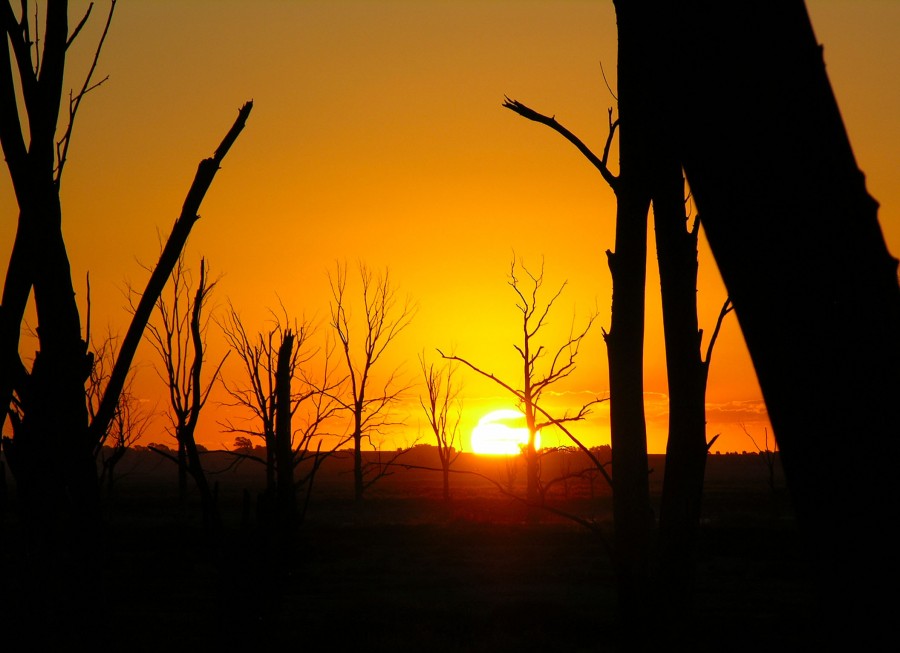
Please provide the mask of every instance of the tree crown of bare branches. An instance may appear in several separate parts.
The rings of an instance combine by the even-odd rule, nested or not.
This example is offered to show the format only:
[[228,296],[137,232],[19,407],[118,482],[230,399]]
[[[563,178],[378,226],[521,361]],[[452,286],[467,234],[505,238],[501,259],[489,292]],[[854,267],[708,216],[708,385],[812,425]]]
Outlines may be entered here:
[[331,326],[339,340],[348,374],[349,400],[338,394],[333,395],[346,409],[354,412],[359,420],[358,428],[363,436],[369,438],[371,445],[371,435],[392,426],[399,426],[403,421],[392,421],[385,410],[400,398],[412,385],[401,383],[399,366],[388,374],[377,396],[367,396],[373,367],[381,358],[388,345],[410,324],[416,313],[416,305],[407,297],[402,304],[398,302],[394,286],[388,269],[377,275],[361,261],[358,266],[362,290],[365,333],[358,357],[352,346],[351,337],[353,329],[347,294],[348,277],[346,264],[337,264],[335,273],[328,276],[332,294],[331,311]]

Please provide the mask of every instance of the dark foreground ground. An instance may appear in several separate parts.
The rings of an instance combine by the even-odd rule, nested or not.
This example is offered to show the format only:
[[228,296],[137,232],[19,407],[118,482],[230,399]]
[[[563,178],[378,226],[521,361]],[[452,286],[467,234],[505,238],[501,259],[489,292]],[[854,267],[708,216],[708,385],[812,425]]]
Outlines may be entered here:
[[[564,517],[545,512],[538,524],[527,522],[523,505],[489,485],[463,484],[448,507],[435,495],[435,486],[409,476],[388,481],[360,506],[324,485],[310,505],[306,520],[287,549],[280,549],[253,522],[243,519],[240,501],[224,502],[227,532],[215,545],[204,538],[196,509],[181,510],[165,486],[154,492],[152,483],[123,488],[107,523],[101,565],[94,576],[97,596],[47,596],[45,602],[25,601],[28,565],[11,563],[19,552],[11,545],[4,552],[2,651],[26,650],[54,629],[57,643],[73,642],[78,628],[99,646],[127,651],[191,650],[200,651],[259,650],[284,645],[293,650],[438,651],[634,651],[635,634],[618,630],[612,568],[600,535]],[[735,468],[719,476],[709,473],[693,613],[678,634],[660,630],[665,605],[649,609],[641,634],[678,650],[707,651],[808,650],[821,631],[813,626],[814,606],[803,549],[783,495],[771,492],[764,475]],[[609,535],[609,496],[557,496],[551,503],[558,510],[590,517]]]

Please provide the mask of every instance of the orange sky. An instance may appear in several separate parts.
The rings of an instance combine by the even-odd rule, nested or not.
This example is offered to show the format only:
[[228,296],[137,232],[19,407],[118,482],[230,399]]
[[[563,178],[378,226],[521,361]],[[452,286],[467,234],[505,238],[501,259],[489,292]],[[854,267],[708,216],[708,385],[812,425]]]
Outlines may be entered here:
[[[267,311],[282,301],[291,314],[321,321],[325,334],[329,295],[327,273],[339,260],[385,268],[420,307],[413,323],[394,343],[383,372],[402,362],[409,382],[420,383],[416,353],[452,350],[515,384],[521,369],[514,348],[521,327],[506,277],[513,252],[534,268],[544,259],[548,290],[568,281],[546,334],[550,347],[595,309],[600,313],[566,391],[573,409],[582,397],[607,396],[606,354],[599,327],[608,327],[611,290],[604,250],[613,246],[614,198],[596,171],[563,138],[500,107],[505,94],[552,115],[599,151],[605,136],[606,109],[614,102],[602,79],[601,65],[615,90],[616,32],[612,2],[477,1],[227,1],[121,0],[98,71],[110,79],[83,103],[63,183],[64,226],[77,290],[84,306],[84,277],[90,270],[95,334],[110,328],[125,332],[125,285],[144,286],[146,265],[156,261],[159,233],[168,234],[200,159],[211,154],[245,100],[254,99],[253,113],[209,192],[188,246],[188,262],[195,267],[202,254],[220,281],[213,298],[219,310],[231,300],[251,330],[263,329]],[[900,3],[883,0],[848,2],[816,0],[807,2],[859,164],[867,176],[869,192],[881,203],[880,218],[891,251],[900,252],[900,128],[900,43]],[[768,424],[755,377],[734,316],[729,317],[715,352],[708,395],[709,435],[721,434],[714,451],[754,450],[740,423],[760,438]],[[665,451],[666,386],[655,260],[650,260],[648,282],[646,382],[650,451]],[[465,437],[481,415],[508,402],[495,386],[464,373]],[[699,294],[702,326],[710,333],[725,293],[706,248],[701,252]],[[107,6],[100,0],[91,23],[70,51],[70,86],[79,86]],[[5,269],[14,232],[16,210],[6,173],[0,181],[0,271]],[[163,386],[151,369],[150,347],[141,346],[140,389],[148,403],[164,406]],[[416,385],[403,408],[408,428],[386,447],[409,443],[424,426]],[[214,397],[201,420],[199,440],[208,446],[230,445],[234,436],[219,432]],[[602,405],[577,432],[588,444],[608,443],[608,410]],[[214,326],[209,335],[211,360],[221,356],[225,345]],[[146,440],[170,442],[159,424]],[[760,95],[759,110],[779,100]]]

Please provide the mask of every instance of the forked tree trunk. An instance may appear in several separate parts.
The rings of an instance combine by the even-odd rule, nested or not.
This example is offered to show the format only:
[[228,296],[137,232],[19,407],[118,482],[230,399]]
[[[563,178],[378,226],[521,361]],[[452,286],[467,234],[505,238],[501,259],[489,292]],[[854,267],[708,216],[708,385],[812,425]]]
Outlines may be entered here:
[[206,283],[204,260],[200,262],[200,277],[192,309],[190,328],[193,351],[193,360],[191,366],[191,400],[189,417],[177,434],[178,442],[184,446],[187,456],[188,471],[194,480],[201,498],[204,526],[208,534],[214,538],[220,534],[222,525],[217,503],[217,498],[213,492],[202,464],[195,438],[196,428],[205,399],[201,384],[201,376],[204,359],[204,347],[201,316],[206,296],[210,288]]
[[683,53],[682,148],[684,166],[710,245],[726,285],[750,352],[773,426],[796,515],[815,559],[830,627],[869,641],[888,635],[896,619],[890,597],[897,591],[898,566],[896,525],[900,495],[895,469],[900,456],[900,300],[896,259],[888,252],[877,218],[878,203],[867,193],[864,177],[856,163],[803,1],[780,0],[736,6],[728,3],[684,2],[684,23],[674,26]]

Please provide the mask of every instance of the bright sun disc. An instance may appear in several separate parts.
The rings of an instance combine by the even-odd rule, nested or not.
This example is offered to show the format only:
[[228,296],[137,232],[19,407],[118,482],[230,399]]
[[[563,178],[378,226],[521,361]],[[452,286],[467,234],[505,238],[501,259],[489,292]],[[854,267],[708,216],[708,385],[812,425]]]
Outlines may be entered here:
[[[520,453],[523,446],[527,445],[529,436],[524,414],[514,409],[499,409],[491,412],[482,417],[472,431],[471,444],[473,451],[478,454],[507,455],[516,455]],[[535,448],[540,449],[540,431],[535,436]]]

